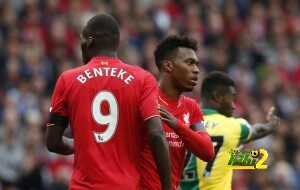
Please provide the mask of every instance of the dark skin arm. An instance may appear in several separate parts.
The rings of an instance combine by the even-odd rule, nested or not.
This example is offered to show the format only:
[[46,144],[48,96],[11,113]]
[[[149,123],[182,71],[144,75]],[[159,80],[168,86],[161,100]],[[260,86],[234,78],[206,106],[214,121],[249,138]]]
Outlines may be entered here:
[[68,121],[69,120],[65,117],[59,116],[51,114],[49,123],[47,124],[46,135],[46,145],[49,151],[52,152],[59,154],[66,155],[70,155],[74,153],[74,149],[73,140],[64,136],[64,132],[67,127]]
[[161,117],[162,120],[167,123],[169,127],[174,128],[176,128],[178,123],[177,118],[172,114],[162,107],[159,108],[159,109]]
[[[172,128],[176,128],[177,126],[177,122],[178,122],[176,117],[172,114],[162,107],[160,107],[159,110],[161,115],[161,119],[166,122],[167,122],[170,127]],[[194,131],[204,131],[204,132],[206,131],[202,123],[200,122],[198,123],[194,124],[196,125],[191,125],[191,129]]]
[[246,143],[262,138],[274,132],[280,124],[280,120],[278,116],[275,115],[275,109],[273,106],[269,111],[267,117],[267,119],[268,123],[263,124],[259,123],[253,125],[251,135],[249,139],[244,143]]
[[162,188],[164,190],[171,190],[171,178],[170,161],[168,145],[163,131],[162,129],[162,125],[161,121],[159,117],[154,117],[145,121],[147,127],[147,131],[149,140],[149,144],[157,167],[161,182]]

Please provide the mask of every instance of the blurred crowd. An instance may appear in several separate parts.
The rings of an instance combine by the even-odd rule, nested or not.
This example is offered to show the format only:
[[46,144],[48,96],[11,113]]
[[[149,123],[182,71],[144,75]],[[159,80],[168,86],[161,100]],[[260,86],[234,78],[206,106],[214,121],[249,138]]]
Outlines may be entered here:
[[[201,61],[201,76],[212,70],[226,71],[236,81],[239,91],[235,116],[247,118],[250,123],[265,122],[268,109],[274,104],[282,120],[280,126],[275,134],[246,146],[263,147],[269,150],[268,169],[260,171],[239,171],[234,173],[233,190],[292,190],[300,189],[300,128],[300,59],[300,1],[294,0],[133,0],[0,0],[0,82],[0,160],[0,189],[41,190],[66,190],[72,170],[72,157],[64,157],[49,153],[44,146],[44,134],[48,113],[50,98],[57,76],[65,70],[82,64],[79,37],[82,26],[94,14],[106,12],[116,17],[120,23],[121,31],[121,47],[118,55],[128,63],[143,67],[157,76],[158,72],[154,62],[153,52],[159,40],[170,34],[180,34],[189,36],[197,40],[199,44],[198,54]],[[191,95],[200,101],[200,84]]]

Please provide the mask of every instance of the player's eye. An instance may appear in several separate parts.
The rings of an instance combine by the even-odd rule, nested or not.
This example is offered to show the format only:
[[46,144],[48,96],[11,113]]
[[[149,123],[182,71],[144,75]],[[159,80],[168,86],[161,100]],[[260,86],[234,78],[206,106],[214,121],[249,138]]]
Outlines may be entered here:
[[192,65],[195,64],[195,61],[191,59],[187,59],[189,60],[186,60],[186,62],[188,65]]

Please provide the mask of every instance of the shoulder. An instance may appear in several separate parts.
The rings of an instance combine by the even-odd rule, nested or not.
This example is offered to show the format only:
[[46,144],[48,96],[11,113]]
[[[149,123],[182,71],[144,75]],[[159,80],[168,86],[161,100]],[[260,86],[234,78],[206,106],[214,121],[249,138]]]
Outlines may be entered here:
[[123,64],[125,69],[131,73],[137,80],[140,85],[154,84],[157,85],[157,81],[155,77],[149,72],[138,66],[130,65],[126,64]]
[[250,124],[246,119],[240,118],[234,118],[234,119],[237,124],[238,126],[239,124],[239,128],[240,127],[242,131],[247,131],[251,129],[251,125]]
[[243,118],[234,118],[236,122],[237,122],[242,125],[245,125],[250,126],[249,122],[245,119]]
[[249,138],[251,134],[251,126],[248,121],[242,118],[235,118],[236,121],[240,129],[240,142],[246,142]]
[[150,77],[154,77],[151,73],[138,66],[127,64],[123,62],[123,66],[129,71],[137,77],[142,79],[145,78]]
[[226,124],[228,121],[228,119],[223,115],[216,112],[204,110],[204,120],[206,121],[210,121],[216,123],[222,124]]
[[236,130],[236,132],[240,135],[241,139],[247,139],[249,135],[251,128],[251,127],[247,120],[246,120],[242,118],[238,118],[232,117],[227,119],[228,123],[226,123],[232,127],[232,128]]
[[61,88],[67,88],[72,87],[76,80],[76,77],[82,73],[82,71],[86,69],[86,67],[85,66],[81,66],[79,67],[78,67],[64,71],[61,73],[57,79],[56,84],[56,86],[59,86]]
[[204,120],[209,122],[218,123],[218,125],[224,126],[224,129],[228,127],[230,127],[231,130],[234,130],[239,129],[239,123],[233,118],[224,116],[224,115],[219,113],[214,110],[204,109]]
[[79,74],[84,70],[87,69],[87,65],[83,65],[78,67],[70,69],[69,69],[65,71],[63,71],[60,75],[60,77],[65,79],[66,78],[72,77]]
[[224,122],[228,123],[226,124],[230,123],[231,125],[239,127],[241,124],[240,120],[236,118],[232,117],[228,117],[224,116]]
[[241,118],[229,117],[231,118],[227,118],[227,122],[231,124],[232,126],[236,126],[237,128],[242,130],[246,130],[251,128],[251,126],[248,121],[242,118]]
[[186,96],[182,96],[182,102],[186,105],[194,107],[192,108],[199,107],[200,109],[200,106],[196,100],[192,98]]

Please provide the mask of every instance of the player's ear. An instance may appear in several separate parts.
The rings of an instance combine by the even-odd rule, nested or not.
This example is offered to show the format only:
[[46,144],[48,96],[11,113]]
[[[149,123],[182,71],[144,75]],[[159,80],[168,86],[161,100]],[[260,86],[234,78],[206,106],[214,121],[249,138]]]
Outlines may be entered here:
[[172,62],[168,60],[164,60],[162,63],[162,68],[167,72],[171,72],[173,70],[173,66]]
[[215,91],[212,92],[212,99],[217,103],[221,103],[223,101],[223,97],[219,92],[215,90]]
[[90,36],[86,39],[86,43],[87,47],[90,47],[92,44],[94,40],[95,39],[91,36]]

